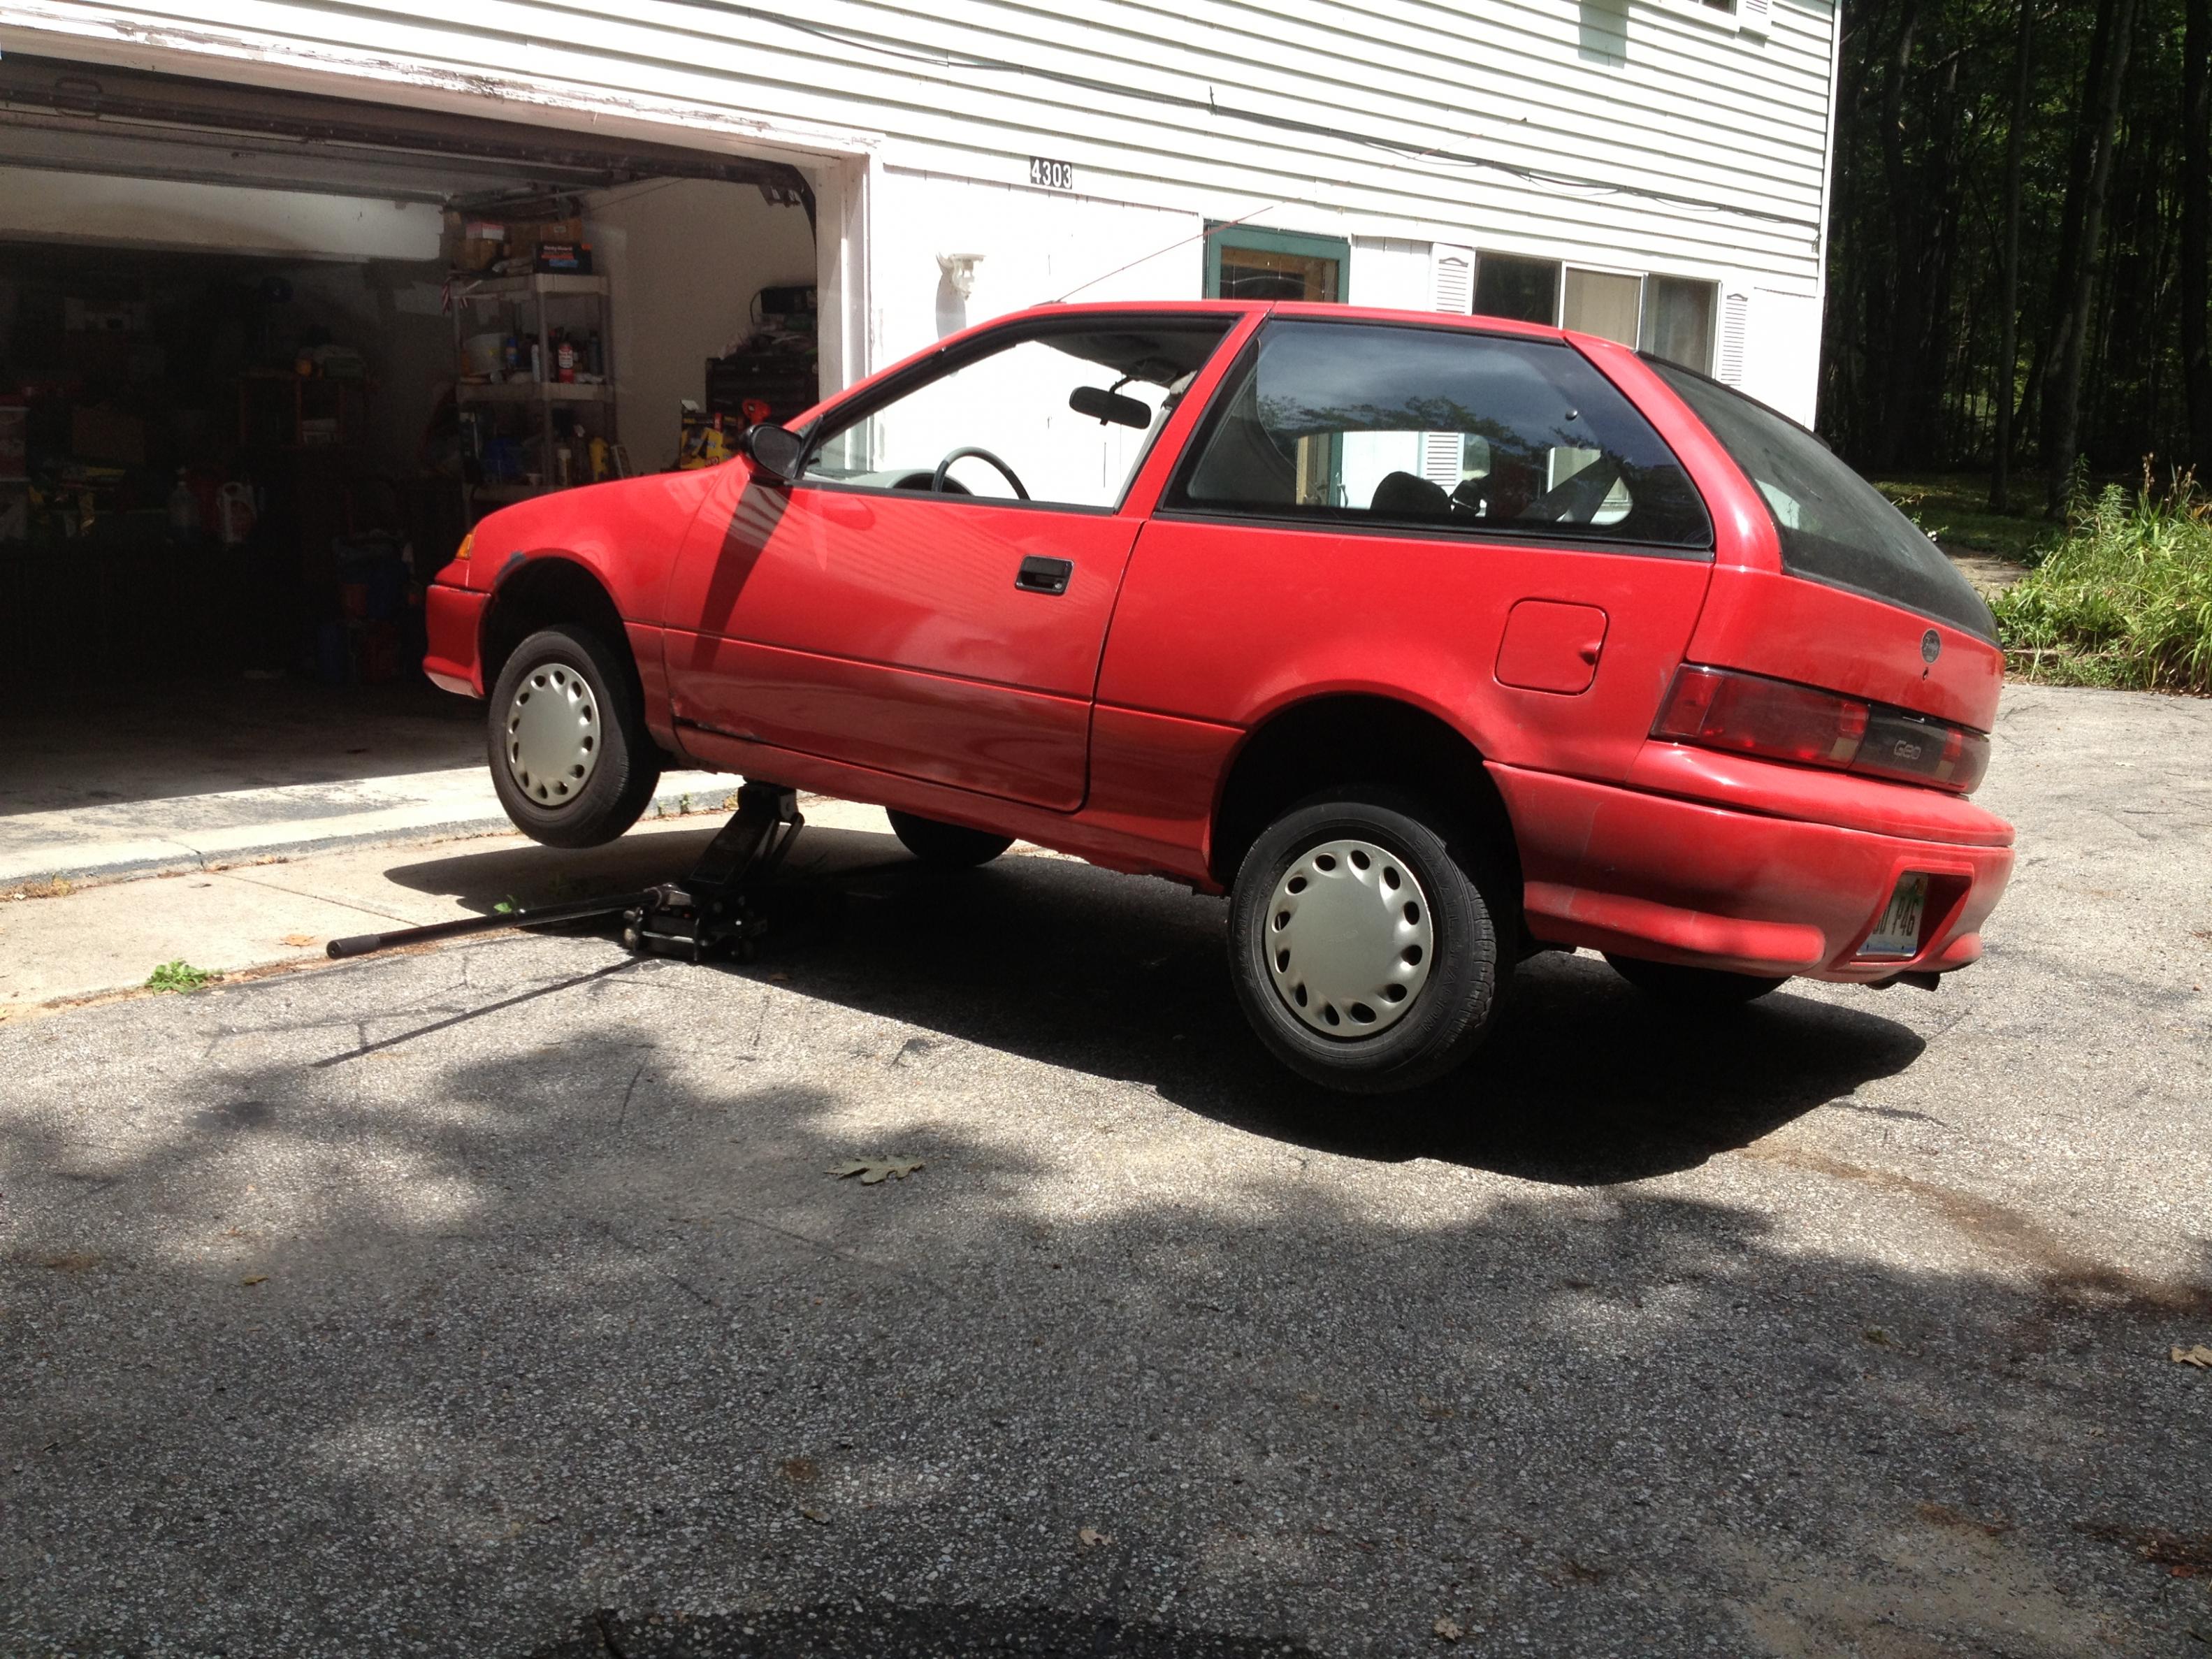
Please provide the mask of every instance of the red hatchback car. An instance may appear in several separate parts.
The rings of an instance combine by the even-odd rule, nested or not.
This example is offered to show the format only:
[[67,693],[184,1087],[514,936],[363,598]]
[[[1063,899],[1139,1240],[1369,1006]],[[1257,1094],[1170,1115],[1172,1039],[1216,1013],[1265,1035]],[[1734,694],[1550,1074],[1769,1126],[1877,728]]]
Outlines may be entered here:
[[1756,998],[1790,977],[1920,984],[1972,962],[2013,863],[2010,827],[1966,799],[1983,775],[2003,666],[1985,605],[1927,538],[1801,427],[1711,380],[1606,341],[1491,319],[1304,305],[1218,302],[1042,307],[959,334],[825,403],[793,428],[756,427],[737,461],[559,494],[487,517],[429,591],[430,677],[488,703],[490,769],[514,822],[542,842],[574,848],[619,836],[643,810],[663,764],[680,762],[878,804],[919,858],[973,866],[1020,838],[1231,896],[1231,966],[1245,1011],[1271,1050],[1310,1079],[1371,1093],[1435,1079],[1480,1042],[1513,963],[1545,948],[1592,947],[1650,993],[1710,1005]]

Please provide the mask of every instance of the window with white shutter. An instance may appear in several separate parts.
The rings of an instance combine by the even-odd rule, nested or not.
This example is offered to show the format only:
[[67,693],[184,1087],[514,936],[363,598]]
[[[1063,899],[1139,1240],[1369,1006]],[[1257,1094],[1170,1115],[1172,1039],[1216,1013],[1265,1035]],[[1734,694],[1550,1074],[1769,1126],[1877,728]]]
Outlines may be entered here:
[[1472,311],[1475,255],[1473,248],[1438,244],[1432,249],[1432,289],[1431,310],[1464,314]]
[[1740,387],[1744,379],[1747,327],[1748,296],[1741,292],[1727,292],[1721,297],[1719,333],[1715,376],[1725,384]]

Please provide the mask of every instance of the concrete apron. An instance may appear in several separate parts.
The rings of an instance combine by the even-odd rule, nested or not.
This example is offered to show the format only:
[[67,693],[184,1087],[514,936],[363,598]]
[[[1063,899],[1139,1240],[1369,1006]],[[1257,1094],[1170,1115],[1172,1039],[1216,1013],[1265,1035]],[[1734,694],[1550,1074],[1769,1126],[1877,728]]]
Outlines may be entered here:
[[[513,832],[364,847],[204,868],[197,865],[164,878],[116,882],[39,898],[18,891],[0,901],[0,1021],[34,1010],[143,987],[155,967],[174,961],[227,975],[319,963],[329,939],[491,913],[503,901],[525,905],[620,892],[681,877],[727,817],[720,804],[737,780],[704,774],[711,789],[692,803],[713,802],[711,811],[647,820],[614,844],[580,852],[544,848]],[[801,798],[810,830],[863,832],[886,859],[904,857],[878,809],[817,797]]]
[[[0,891],[60,880],[74,884],[127,877],[164,874],[365,846],[502,831],[509,827],[484,764],[391,775],[72,805],[0,816]],[[647,819],[720,809],[739,781],[725,774],[672,771],[664,776]]]

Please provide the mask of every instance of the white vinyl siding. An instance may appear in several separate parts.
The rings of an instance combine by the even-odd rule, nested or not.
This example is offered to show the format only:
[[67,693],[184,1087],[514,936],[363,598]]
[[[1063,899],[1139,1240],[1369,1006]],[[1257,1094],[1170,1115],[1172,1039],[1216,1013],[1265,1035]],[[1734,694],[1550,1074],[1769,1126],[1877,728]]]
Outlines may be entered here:
[[821,0],[784,15],[654,0],[474,0],[466,7],[372,0],[143,0],[127,8],[76,0],[13,0],[0,36],[7,49],[70,57],[73,44],[202,58],[210,74],[258,64],[315,88],[374,97],[377,80],[443,88],[492,113],[508,100],[560,106],[576,119],[690,109],[699,126],[783,143],[858,134],[887,164],[1026,186],[1031,155],[1073,162],[1079,194],[1293,228],[1467,242],[1594,264],[1701,271],[1722,265],[1784,287],[1817,288],[1832,10],[1779,0],[1765,37],[1652,0],[1626,0],[1618,54],[1584,52],[1577,6],[1565,0],[1300,0],[1297,5],[1228,0],[1093,0],[1079,18],[1002,0],[936,0],[929,6]]

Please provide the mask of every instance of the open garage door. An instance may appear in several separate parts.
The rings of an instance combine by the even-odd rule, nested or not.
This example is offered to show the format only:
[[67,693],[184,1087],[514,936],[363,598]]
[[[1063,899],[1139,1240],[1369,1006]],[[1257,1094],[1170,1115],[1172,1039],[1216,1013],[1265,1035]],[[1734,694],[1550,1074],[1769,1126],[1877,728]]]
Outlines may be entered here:
[[[96,65],[11,56],[0,62],[0,676],[11,688],[161,686],[183,678],[307,677],[337,687],[411,681],[421,653],[410,599],[477,516],[507,501],[685,460],[684,404],[732,417],[757,394],[787,416],[817,396],[815,195],[806,174],[781,159]],[[690,459],[718,453],[692,424]]]
[[337,193],[438,204],[605,190],[647,179],[687,179],[753,185],[770,200],[802,205],[811,220],[814,196],[806,177],[791,164],[516,123],[34,58],[0,59],[0,152],[9,164],[174,181]]

